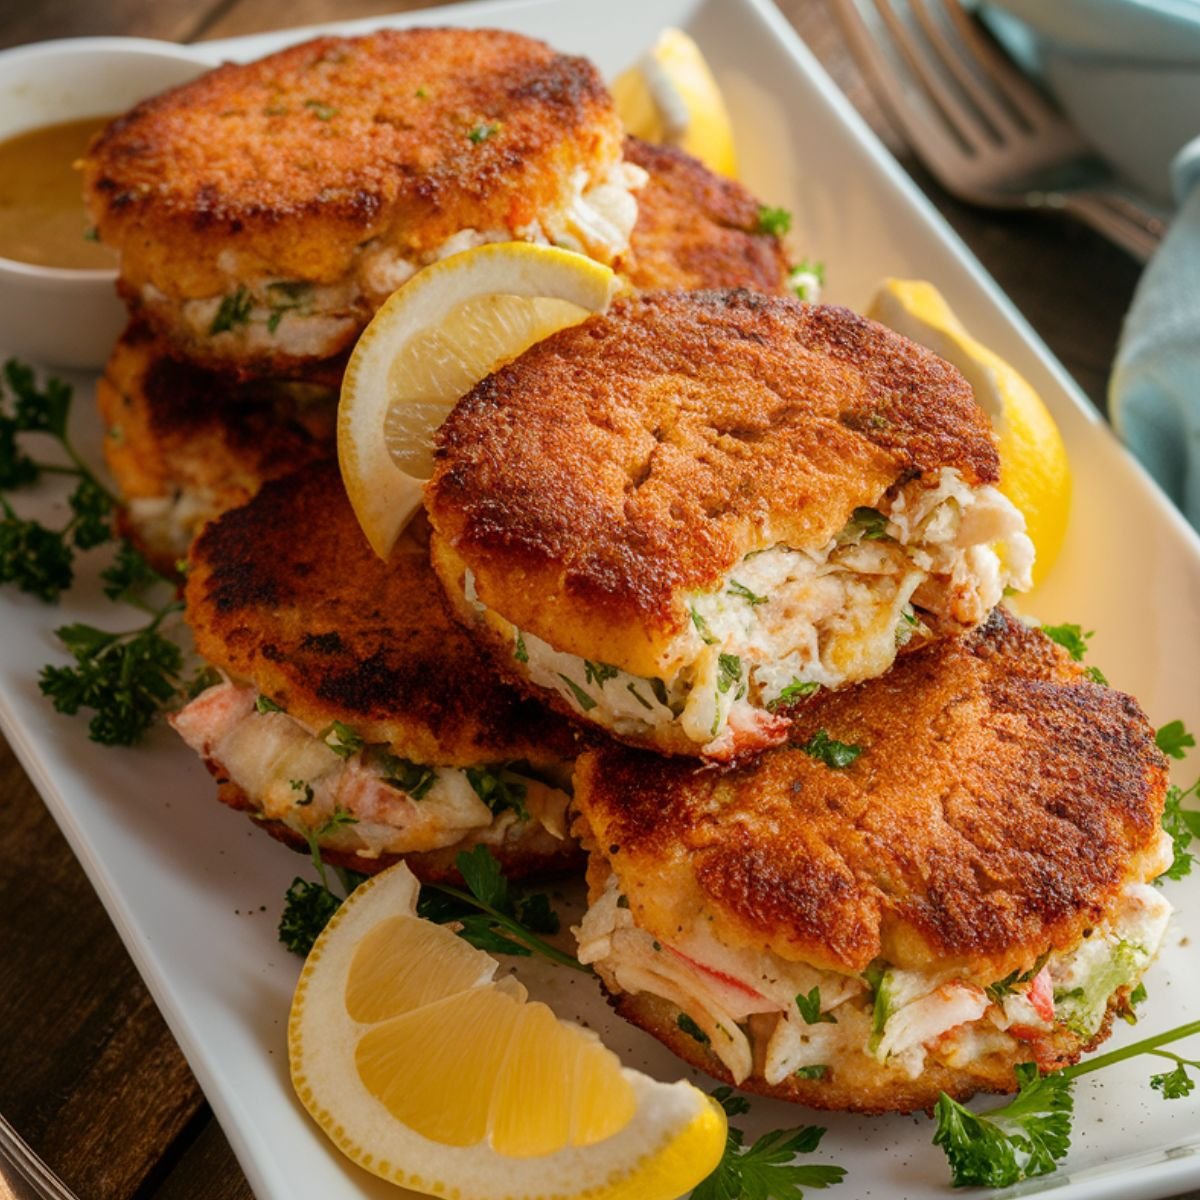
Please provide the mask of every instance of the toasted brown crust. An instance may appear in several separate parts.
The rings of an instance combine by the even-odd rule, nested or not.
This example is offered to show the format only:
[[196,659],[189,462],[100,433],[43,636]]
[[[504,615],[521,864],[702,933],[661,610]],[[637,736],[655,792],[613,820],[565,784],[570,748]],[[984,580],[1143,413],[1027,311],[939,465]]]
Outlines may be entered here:
[[629,136],[624,142],[624,159],[648,171],[649,181],[637,192],[638,216],[629,251],[618,260],[615,268],[638,290],[721,288],[741,287],[764,293],[783,293],[788,273],[787,257],[781,239],[758,229],[760,202],[741,184],[718,175],[679,148],[654,145]]
[[[818,1109],[874,1114],[933,1110],[942,1091],[961,1101],[979,1092],[1012,1092],[1016,1090],[1015,1067],[1036,1057],[1042,1071],[1057,1069],[1078,1061],[1082,1054],[1107,1040],[1114,1013],[1125,1010],[1127,988],[1112,997],[1102,1026],[1086,1043],[1060,1025],[1036,1047],[1011,1039],[1008,1051],[996,1051],[973,1061],[968,1068],[953,1068],[928,1056],[922,1073],[913,1080],[858,1055],[848,1064],[834,1064],[820,1080],[790,1076],[776,1085],[768,1084],[757,1071],[736,1085],[741,1090]],[[677,1025],[679,1010],[669,1002],[650,993],[624,994],[608,997],[617,1014],[654,1036],[687,1063],[729,1085],[735,1082],[718,1057]]]
[[330,284],[347,275],[362,244],[377,238],[411,258],[465,228],[519,230],[568,200],[574,171],[602,167],[620,157],[620,125],[601,77],[586,59],[558,54],[542,42],[504,31],[423,28],[381,31],[359,38],[321,37],[248,64],[226,64],[190,83],[143,102],[100,132],[84,160],[85,196],[102,240],[120,252],[123,292],[135,302],[147,283],[172,299],[207,297],[230,291],[237,281],[268,277]]
[[[877,956],[908,969],[954,969],[987,982],[1028,966],[1047,948],[1073,948],[1110,907],[1125,884],[1155,875],[1167,771],[1146,718],[1131,697],[1094,683],[1049,639],[998,609],[984,627],[960,639],[948,639],[905,657],[884,677],[812,699],[795,712],[792,742],[739,770],[702,769],[609,745],[587,752],[576,765],[575,804],[590,828],[590,841],[619,878],[638,925],[666,940],[704,916],[723,944],[771,950],[782,957],[844,972],[860,972]],[[800,749],[822,728],[833,739],[862,746],[862,755],[847,769],[833,770]]]
[[[169,500],[182,494],[196,500],[195,526],[247,501],[266,481],[328,456],[333,443],[340,364],[331,363],[311,373],[312,383],[241,383],[174,358],[163,340],[135,322],[120,337],[97,385],[97,401],[106,429],[104,455],[124,501]],[[124,510],[124,530],[147,554],[158,569],[173,573],[180,549],[155,538]]]
[[952,466],[973,486],[996,481],[999,465],[990,425],[959,372],[929,352],[848,310],[735,291],[651,294],[617,301],[609,312],[557,333],[477,385],[456,407],[440,431],[427,505],[435,531],[473,571],[481,600],[518,626],[566,651],[645,675],[660,675],[666,647],[687,627],[686,595],[714,589],[744,554],[776,543],[815,548],[831,540],[859,505],[873,505],[898,480]]
[[[487,844],[507,877],[512,879],[577,872],[582,865],[582,850],[573,839],[556,839],[537,822],[529,822],[516,839]],[[477,843],[476,839],[465,838],[460,842],[438,850],[403,854],[382,854],[374,858],[322,846],[322,860],[330,866],[374,875],[399,861],[405,862],[422,883],[463,883],[455,862],[457,854]],[[303,855],[311,853],[307,841],[284,822],[254,816],[255,824],[284,844]],[[253,815],[258,811],[244,791],[228,780],[221,780],[218,789],[218,798],[229,807]]]
[[522,699],[480,667],[478,651],[446,612],[421,539],[421,521],[386,565],[371,552],[358,526],[333,463],[313,466],[266,485],[250,503],[209,524],[193,546],[186,589],[187,615],[201,655],[236,678],[250,681],[302,723],[318,729],[337,719],[350,725],[368,741],[390,745],[396,753],[419,762],[463,766],[523,759],[536,766],[557,764],[574,755],[575,741],[569,726],[532,701]]

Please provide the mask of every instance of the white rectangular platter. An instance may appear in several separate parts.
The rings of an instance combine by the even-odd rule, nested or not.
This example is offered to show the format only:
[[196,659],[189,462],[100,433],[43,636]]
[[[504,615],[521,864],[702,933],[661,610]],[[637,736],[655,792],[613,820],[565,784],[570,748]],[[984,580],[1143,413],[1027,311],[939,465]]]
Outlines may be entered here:
[[[707,54],[731,107],[746,183],[765,199],[794,211],[793,248],[827,262],[829,300],[862,307],[884,275],[928,278],[938,285],[975,334],[1015,364],[1046,399],[1066,438],[1077,485],[1067,548],[1051,577],[1024,608],[1049,621],[1074,621],[1096,631],[1091,657],[1116,685],[1137,695],[1155,724],[1178,717],[1200,728],[1200,541],[1124,451],[1046,349],[855,114],[781,16],[764,0],[502,0],[328,27],[342,33],[413,23],[503,26],[591,57],[609,77],[638,57],[665,24],[687,28]],[[99,595],[96,578],[105,556],[85,555],[78,586],[58,609],[10,592],[0,594],[0,723],[85,868],[208,1096],[259,1200],[315,1200],[332,1196],[395,1197],[398,1191],[344,1162],[303,1113],[288,1083],[284,1028],[299,963],[275,939],[284,889],[305,864],[214,801],[212,783],[197,760],[162,727],[138,750],[106,750],[87,741],[85,720],[56,716],[39,695],[35,679],[42,664],[62,658],[51,629],[72,619],[115,627],[120,616]],[[1049,1192],[1058,1200],[1164,1197],[1200,1186],[1200,1094],[1168,1104],[1147,1086],[1151,1067],[1142,1059],[1079,1085],[1075,1137],[1066,1170],[1008,1193]],[[816,1121],[830,1130],[817,1158],[849,1168],[834,1197],[948,1197],[947,1170],[926,1119],[824,1116],[760,1100],[743,1122],[749,1132]],[[1140,1034],[1169,1027],[1200,1013],[1200,876],[1168,887],[1178,911],[1161,960],[1152,970]],[[613,1017],[590,982],[569,972],[521,965],[521,978],[562,1013],[591,1023],[627,1063],[665,1078],[679,1077],[681,1065],[656,1043]],[[291,31],[196,46],[197,60],[249,59],[299,40],[311,31]],[[78,377],[77,444],[99,447],[90,378]],[[47,492],[20,499],[23,514],[58,518],[62,500]],[[1112,1045],[1137,1036],[1121,1025]]]

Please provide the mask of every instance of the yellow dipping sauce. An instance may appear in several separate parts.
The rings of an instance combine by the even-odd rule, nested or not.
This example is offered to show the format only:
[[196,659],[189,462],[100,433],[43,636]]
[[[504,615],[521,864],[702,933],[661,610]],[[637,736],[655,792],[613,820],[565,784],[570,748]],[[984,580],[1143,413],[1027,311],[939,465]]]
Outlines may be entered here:
[[83,156],[93,135],[107,124],[111,117],[91,117],[33,129],[0,142],[0,257],[36,265],[63,268],[110,269],[116,266],[116,255],[109,248],[89,239],[90,224],[83,206],[81,176],[72,165]]

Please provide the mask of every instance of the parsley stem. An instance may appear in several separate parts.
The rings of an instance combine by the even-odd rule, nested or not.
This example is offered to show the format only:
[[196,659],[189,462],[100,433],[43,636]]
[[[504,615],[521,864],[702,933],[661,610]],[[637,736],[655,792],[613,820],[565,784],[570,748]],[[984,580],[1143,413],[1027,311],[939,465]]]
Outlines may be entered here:
[[517,922],[506,916],[493,907],[467,892],[449,884],[430,884],[433,888],[481,910],[489,915],[498,924],[529,948],[536,951],[557,964],[589,974],[593,974],[592,969],[571,956],[557,949],[530,932]]
[[1124,1047],[1063,1069],[1060,1073],[1065,1078],[1074,1079],[1105,1067],[1114,1063],[1146,1053],[1155,1052],[1159,1046],[1200,1033],[1200,1020],[1196,1020],[1141,1040]]
[[75,465],[79,474],[86,479],[99,491],[106,497],[115,510],[123,506],[121,499],[100,480],[81,456],[76,451],[67,436],[63,434],[59,439],[65,451]]

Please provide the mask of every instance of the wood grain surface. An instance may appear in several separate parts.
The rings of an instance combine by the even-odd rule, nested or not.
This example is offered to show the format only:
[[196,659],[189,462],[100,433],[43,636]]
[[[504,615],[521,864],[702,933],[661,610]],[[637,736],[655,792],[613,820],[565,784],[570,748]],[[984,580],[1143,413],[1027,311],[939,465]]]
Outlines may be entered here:
[[[0,1007],[0,1109],[84,1200],[249,1200],[250,1189],[190,1072],[75,858],[7,745],[0,741]],[[842,87],[1089,395],[1102,408],[1109,364],[1140,268],[1093,232],[1059,217],[983,213],[949,198],[910,158],[867,92],[824,0],[782,0],[781,8]],[[93,0],[6,1],[0,5],[0,48],[52,37],[123,34],[187,41],[423,7],[398,0]]]

